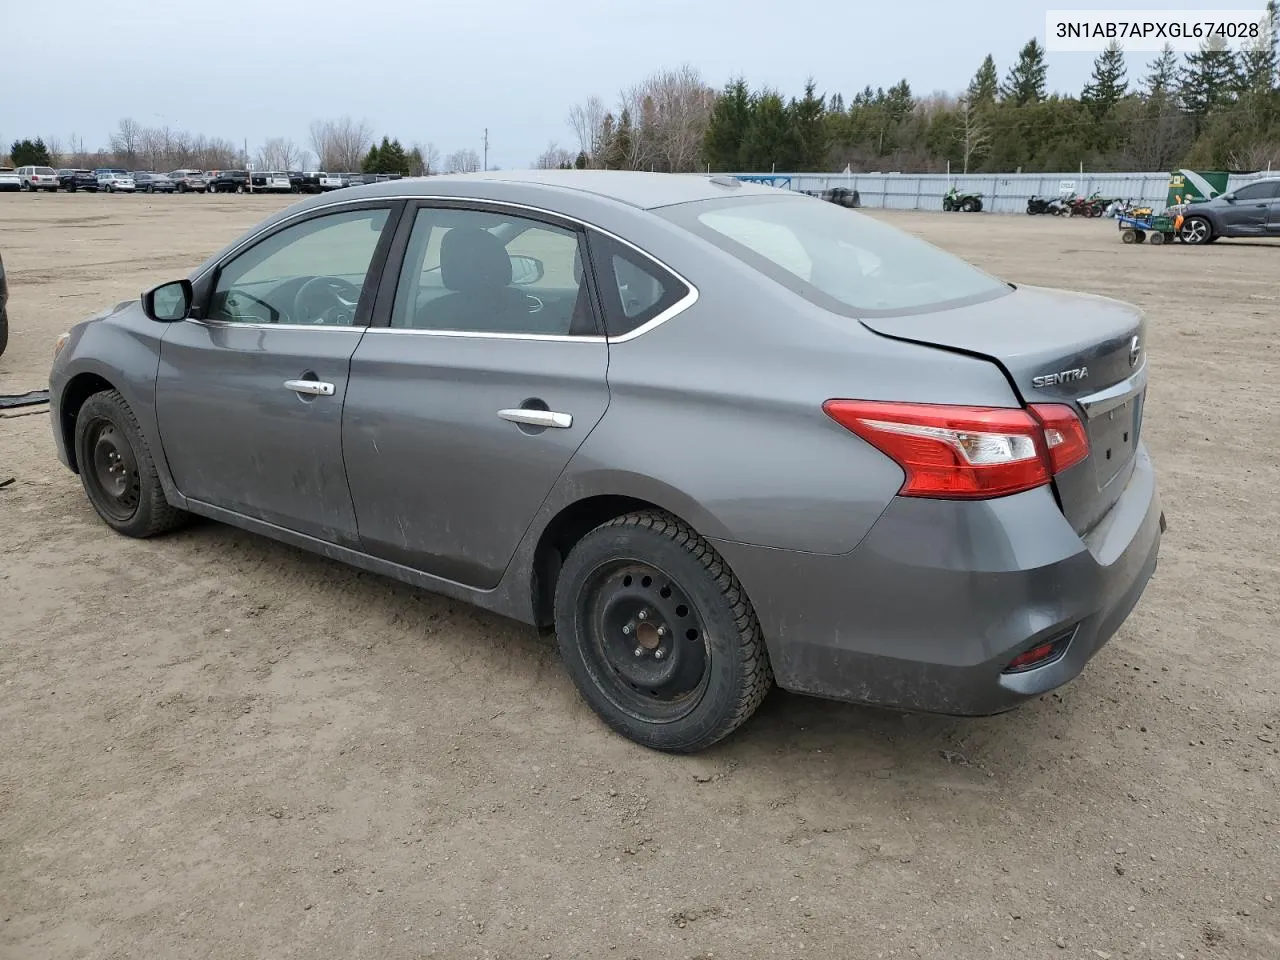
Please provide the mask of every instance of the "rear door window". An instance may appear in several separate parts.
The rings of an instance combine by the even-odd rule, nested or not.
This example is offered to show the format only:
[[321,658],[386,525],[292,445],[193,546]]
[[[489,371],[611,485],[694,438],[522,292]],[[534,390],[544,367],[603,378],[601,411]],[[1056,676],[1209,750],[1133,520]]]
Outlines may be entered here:
[[606,332],[609,337],[621,337],[661,318],[691,294],[689,286],[667,269],[648,257],[604,235],[593,233],[591,237],[591,250],[603,302]]

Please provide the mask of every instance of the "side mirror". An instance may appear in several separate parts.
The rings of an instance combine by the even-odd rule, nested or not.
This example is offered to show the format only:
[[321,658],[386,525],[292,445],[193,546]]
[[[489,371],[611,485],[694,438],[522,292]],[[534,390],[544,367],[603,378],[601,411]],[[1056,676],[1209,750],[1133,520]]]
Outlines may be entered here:
[[1236,201],[1236,197],[1234,193],[1227,193],[1222,195],[1222,199],[1229,203],[1233,203]]
[[535,283],[542,279],[545,274],[545,268],[543,262],[537,258],[520,255],[510,256],[512,276],[511,284],[516,285],[527,285]]
[[191,282],[185,278],[158,286],[142,294],[142,305],[145,315],[154,321],[165,323],[176,322],[186,319],[192,307],[193,291]]

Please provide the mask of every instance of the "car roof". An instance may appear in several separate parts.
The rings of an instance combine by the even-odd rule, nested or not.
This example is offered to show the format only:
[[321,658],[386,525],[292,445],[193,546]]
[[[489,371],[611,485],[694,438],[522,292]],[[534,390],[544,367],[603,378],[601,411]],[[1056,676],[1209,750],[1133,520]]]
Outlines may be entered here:
[[491,194],[484,186],[509,185],[592,194],[642,209],[648,209],[727,196],[776,195],[778,189],[738,180],[732,177],[703,174],[672,174],[635,171],[585,170],[521,170],[517,171],[494,171],[400,179],[355,188],[363,196],[374,197],[391,193],[404,196],[466,193],[460,187],[470,185],[476,193]]

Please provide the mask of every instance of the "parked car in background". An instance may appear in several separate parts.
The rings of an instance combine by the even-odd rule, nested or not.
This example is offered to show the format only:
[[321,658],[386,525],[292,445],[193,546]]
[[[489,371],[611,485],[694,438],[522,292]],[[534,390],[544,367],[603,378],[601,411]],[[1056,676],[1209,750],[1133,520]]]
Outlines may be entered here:
[[297,193],[301,193],[305,179],[304,173],[297,171],[288,171],[287,173],[291,186],[292,192]]
[[346,183],[342,174],[338,173],[319,172],[317,175],[317,184],[321,192],[329,191],[339,189],[345,187]]
[[207,192],[211,194],[216,193],[244,193],[249,185],[249,172],[244,170],[226,170],[217,172],[215,176],[207,182]]
[[98,183],[99,189],[108,193],[121,192],[136,192],[136,185],[130,173],[126,170],[115,168],[100,168],[94,171]]
[[19,192],[22,188],[22,183],[21,179],[14,168],[10,167],[0,167],[0,192]]
[[1220,238],[1263,237],[1280,237],[1280,178],[1269,178],[1251,182],[1214,198],[1174,208],[1184,216],[1179,236],[1183,242],[1196,245],[1214,242]]
[[291,192],[292,184],[287,173],[276,171],[256,171],[251,174],[251,182],[255,191],[272,192]]
[[751,716],[775,682],[791,692],[923,712],[986,716],[1038,698],[1077,677],[1129,616],[1154,572],[1165,522],[1154,468],[1143,441],[1147,322],[1141,309],[1116,300],[1002,281],[892,225],[827,202],[725,177],[598,171],[508,171],[374,185],[296,203],[259,224],[193,271],[84,321],[59,338],[50,375],[50,426],[60,461],[79,474],[88,501],[111,529],[134,538],[160,535],[197,513],[555,631],[565,669],[590,707],[615,730],[650,748],[689,753],[721,740]]
[[168,176],[175,184],[178,192],[184,193],[189,192],[205,193],[207,189],[208,180],[205,174],[200,170],[182,169],[170,172]]
[[152,172],[133,172],[136,190],[143,193],[175,193],[177,189],[176,184],[164,174]]
[[52,167],[29,165],[16,169],[21,183],[21,189],[30,192],[41,190],[55,193],[59,187],[58,174]]
[[97,192],[98,188],[97,178],[91,170],[66,168],[58,170],[58,176],[60,188],[68,192],[76,192],[80,190],[91,192]]

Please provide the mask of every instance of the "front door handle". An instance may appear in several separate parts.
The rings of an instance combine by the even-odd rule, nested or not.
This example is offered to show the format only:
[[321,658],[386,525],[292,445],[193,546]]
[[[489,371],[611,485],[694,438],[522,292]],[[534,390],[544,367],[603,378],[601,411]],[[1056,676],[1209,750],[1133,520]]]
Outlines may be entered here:
[[318,396],[332,396],[335,392],[335,387],[332,383],[313,380],[297,379],[284,381],[285,387],[297,393]]
[[572,416],[567,413],[558,412],[533,408],[512,408],[498,411],[498,416],[513,423],[544,427],[567,428],[572,427]]

